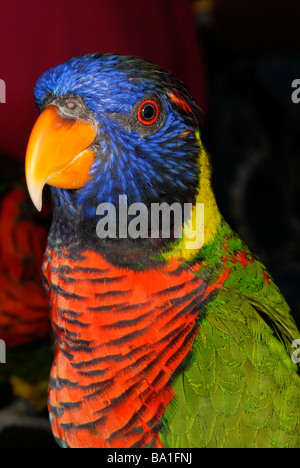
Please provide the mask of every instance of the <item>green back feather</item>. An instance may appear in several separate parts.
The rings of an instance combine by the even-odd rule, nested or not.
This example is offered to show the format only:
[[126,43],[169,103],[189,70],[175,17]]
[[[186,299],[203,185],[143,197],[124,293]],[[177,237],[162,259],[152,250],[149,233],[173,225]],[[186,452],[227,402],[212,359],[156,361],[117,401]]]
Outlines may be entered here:
[[[199,332],[193,344],[193,354],[189,366],[173,381],[173,389],[176,396],[166,410],[160,435],[163,443],[167,447],[300,447],[300,379],[297,366],[292,360],[292,341],[300,336],[285,300],[261,263],[253,257],[238,236],[234,234],[226,223],[222,220],[217,234],[212,242],[201,249],[201,256],[205,258],[200,274],[212,283],[225,268],[230,268],[230,274],[213,301],[205,306],[205,315],[199,325]],[[245,252],[247,263],[243,265],[237,258],[241,252]]]

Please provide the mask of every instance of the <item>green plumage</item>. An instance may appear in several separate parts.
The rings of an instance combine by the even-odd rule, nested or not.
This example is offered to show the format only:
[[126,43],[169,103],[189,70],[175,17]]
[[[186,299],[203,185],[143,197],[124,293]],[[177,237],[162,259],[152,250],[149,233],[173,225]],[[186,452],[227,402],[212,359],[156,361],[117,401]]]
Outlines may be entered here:
[[[200,321],[198,334],[193,344],[193,352],[190,364],[186,369],[172,384],[176,396],[166,410],[161,431],[162,442],[167,447],[218,447],[250,448],[277,447],[300,447],[299,431],[300,425],[300,379],[297,366],[292,360],[293,349],[291,343],[300,335],[290,313],[289,308],[279,290],[268,276],[263,265],[251,255],[248,249],[223,220],[214,239],[201,250],[201,257],[205,257],[207,266],[215,268],[213,275],[208,267],[205,276],[216,276],[225,269],[229,269],[229,274],[218,294],[205,308],[205,318]],[[240,252],[244,252],[243,262],[238,260]]]

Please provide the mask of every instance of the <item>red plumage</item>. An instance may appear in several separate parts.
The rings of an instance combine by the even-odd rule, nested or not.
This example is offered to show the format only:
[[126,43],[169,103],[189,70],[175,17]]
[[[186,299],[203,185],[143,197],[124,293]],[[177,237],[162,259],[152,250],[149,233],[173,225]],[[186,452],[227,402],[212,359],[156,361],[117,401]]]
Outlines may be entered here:
[[[31,205],[25,186],[19,184],[5,193],[0,204],[0,333],[0,338],[5,341],[7,348],[23,345],[47,336],[50,332],[49,309],[47,299],[42,286],[41,267],[47,239],[47,228],[35,222]],[[48,216],[48,213],[44,212],[44,216]]]
[[190,350],[197,331],[197,322],[200,302],[204,303],[212,291],[221,286],[226,278],[225,274],[212,286],[196,276],[201,265],[195,265],[193,271],[181,269],[176,261],[150,271],[137,272],[112,266],[104,258],[92,251],[83,251],[78,259],[71,259],[67,251],[57,254],[48,249],[44,266],[44,274],[49,286],[50,301],[52,305],[52,326],[58,342],[50,381],[50,412],[53,416],[52,427],[55,437],[66,442],[70,447],[107,447],[143,446],[162,447],[159,435],[154,429],[161,419],[167,406],[173,397],[170,380]]

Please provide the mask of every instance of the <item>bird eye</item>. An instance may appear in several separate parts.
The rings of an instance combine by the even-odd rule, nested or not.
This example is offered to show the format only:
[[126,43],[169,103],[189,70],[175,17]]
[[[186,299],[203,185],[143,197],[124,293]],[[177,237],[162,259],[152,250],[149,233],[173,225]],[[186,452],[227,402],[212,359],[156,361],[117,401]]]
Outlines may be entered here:
[[138,112],[138,118],[141,123],[145,125],[151,125],[155,123],[158,118],[159,114],[159,108],[157,103],[153,100],[148,100],[144,101],[139,107]]
[[130,114],[126,113],[113,113],[111,114],[114,120],[118,121],[123,127],[130,131],[136,131],[143,137],[151,136],[158,132],[163,126],[166,120],[166,110],[164,101],[160,96],[155,93],[145,95],[132,106]]

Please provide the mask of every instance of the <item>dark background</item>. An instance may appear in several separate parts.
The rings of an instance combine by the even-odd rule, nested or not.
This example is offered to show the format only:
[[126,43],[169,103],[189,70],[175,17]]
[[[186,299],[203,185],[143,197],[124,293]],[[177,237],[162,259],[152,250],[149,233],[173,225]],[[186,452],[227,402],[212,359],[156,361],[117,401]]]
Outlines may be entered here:
[[[49,2],[15,0],[10,2],[0,1],[0,78],[6,82],[6,104],[0,104],[0,184],[7,174],[22,173],[26,146],[30,132],[38,113],[33,101],[33,87],[38,77],[47,69],[73,56],[95,51],[139,55],[172,71],[189,85],[193,94],[206,113],[202,134],[204,142],[211,155],[213,166],[213,183],[219,206],[224,216],[265,264],[289,302],[295,318],[300,326],[300,245],[299,241],[300,225],[299,179],[300,173],[300,105],[293,104],[291,99],[293,79],[300,79],[300,3],[294,0],[197,0],[126,0],[53,0]],[[9,406],[15,403],[10,387],[0,387],[0,447],[56,447],[46,427],[47,414],[36,421],[32,409]],[[9,417],[3,412],[9,407]]]

